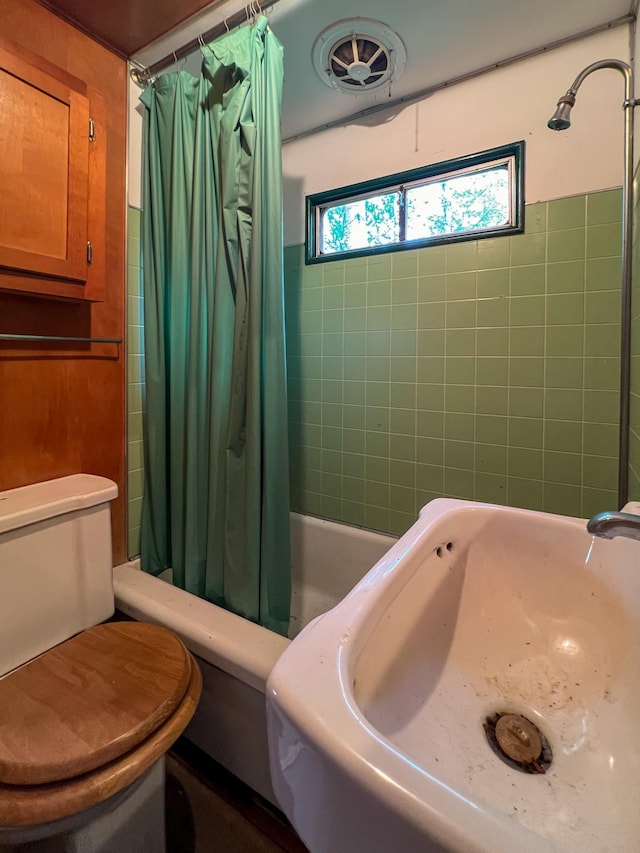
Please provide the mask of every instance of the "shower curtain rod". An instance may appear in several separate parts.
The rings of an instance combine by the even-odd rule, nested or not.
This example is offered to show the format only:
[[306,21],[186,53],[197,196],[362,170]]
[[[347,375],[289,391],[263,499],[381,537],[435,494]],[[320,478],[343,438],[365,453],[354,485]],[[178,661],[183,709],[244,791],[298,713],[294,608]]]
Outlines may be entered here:
[[192,53],[204,44],[213,41],[233,29],[247,22],[256,15],[266,11],[276,4],[280,0],[251,0],[245,7],[182,46],[146,68],[134,66],[130,72],[130,76],[137,85],[144,88],[151,79],[161,71]]

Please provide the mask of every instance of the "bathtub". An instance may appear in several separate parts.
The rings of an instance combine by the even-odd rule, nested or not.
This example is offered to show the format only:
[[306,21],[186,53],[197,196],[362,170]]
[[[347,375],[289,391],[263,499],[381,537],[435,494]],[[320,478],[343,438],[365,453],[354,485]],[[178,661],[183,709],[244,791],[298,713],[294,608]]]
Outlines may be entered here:
[[[275,662],[291,641],[175,587],[167,581],[142,573],[136,560],[114,568],[114,589],[117,609],[135,619],[164,625],[179,635],[199,661],[203,677],[203,692],[197,711],[185,733],[189,739],[268,800],[277,805],[270,778],[267,741],[265,698],[266,681]],[[292,570],[291,624],[289,635],[292,640],[306,624],[335,605],[396,541],[394,537],[293,513],[291,519]]]

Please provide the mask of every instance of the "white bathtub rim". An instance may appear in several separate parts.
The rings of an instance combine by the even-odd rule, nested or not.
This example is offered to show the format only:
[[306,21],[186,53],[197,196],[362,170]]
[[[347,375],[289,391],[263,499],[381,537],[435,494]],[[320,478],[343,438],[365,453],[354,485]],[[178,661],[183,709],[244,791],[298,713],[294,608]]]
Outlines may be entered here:
[[177,634],[194,654],[263,693],[266,688],[266,682],[274,664],[290,643],[288,639],[141,571],[137,560],[113,568],[114,591],[117,608],[134,619],[162,625]]
[[[114,568],[114,589],[117,607],[132,618],[163,625],[177,633],[194,654],[264,693],[267,679],[276,661],[292,641],[141,571],[138,558]],[[397,537],[334,521],[291,512],[292,558],[292,624],[295,634],[309,621],[338,603],[396,541]]]
[[388,547],[388,543],[398,541],[399,535],[375,530],[359,525],[317,516],[309,515],[292,511],[290,515],[292,524],[300,524],[311,529],[340,531],[355,539],[371,541]]

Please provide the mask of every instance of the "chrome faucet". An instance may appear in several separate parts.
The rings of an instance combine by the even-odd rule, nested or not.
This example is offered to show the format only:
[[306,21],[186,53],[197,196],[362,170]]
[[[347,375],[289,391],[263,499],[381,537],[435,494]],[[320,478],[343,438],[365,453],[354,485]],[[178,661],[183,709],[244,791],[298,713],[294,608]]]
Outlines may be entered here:
[[596,536],[607,539],[612,539],[619,536],[637,540],[640,540],[640,515],[621,512],[607,511],[594,515],[587,523],[587,528],[588,532]]

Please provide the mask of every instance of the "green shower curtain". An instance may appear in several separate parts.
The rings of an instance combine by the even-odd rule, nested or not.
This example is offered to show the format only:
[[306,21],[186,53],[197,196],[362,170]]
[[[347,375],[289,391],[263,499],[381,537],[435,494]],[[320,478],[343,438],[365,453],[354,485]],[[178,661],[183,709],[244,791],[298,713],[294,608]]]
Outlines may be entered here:
[[145,106],[144,141],[143,258],[146,406],[145,429],[145,483],[142,519],[141,568],[155,575],[171,566],[175,585],[285,635],[289,624],[290,580],[287,418],[282,267],[282,183],[280,131],[283,50],[262,16],[254,24],[232,32],[203,49],[202,73],[198,79],[183,71],[161,75],[140,97]]

